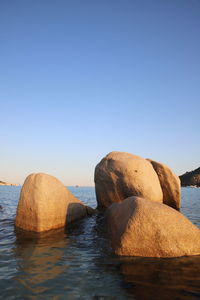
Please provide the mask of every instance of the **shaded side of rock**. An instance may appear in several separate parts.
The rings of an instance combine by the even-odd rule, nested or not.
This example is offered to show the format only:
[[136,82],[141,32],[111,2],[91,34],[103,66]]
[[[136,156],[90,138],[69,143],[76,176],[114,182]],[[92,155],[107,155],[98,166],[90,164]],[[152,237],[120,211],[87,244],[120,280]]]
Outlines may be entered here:
[[137,197],[131,197],[126,199],[121,203],[112,204],[106,211],[106,219],[112,247],[116,254],[126,256],[161,257],[174,257],[194,255],[200,254],[200,230],[178,211],[164,204],[158,203]]
[[158,176],[163,193],[163,203],[172,207],[175,209],[179,210],[180,208],[180,194],[181,196],[180,187],[180,180],[178,176],[176,176],[168,166],[164,164],[148,159],[151,163]]
[[157,175],[154,169],[149,161],[138,156],[124,152],[119,152],[115,151],[110,153],[102,159],[95,169],[95,174],[94,178],[95,184],[96,195],[99,209],[103,208],[104,209],[108,207],[115,202],[121,202],[126,198],[132,196],[137,196],[144,197],[152,201],[161,202],[163,201],[163,195],[159,180]]

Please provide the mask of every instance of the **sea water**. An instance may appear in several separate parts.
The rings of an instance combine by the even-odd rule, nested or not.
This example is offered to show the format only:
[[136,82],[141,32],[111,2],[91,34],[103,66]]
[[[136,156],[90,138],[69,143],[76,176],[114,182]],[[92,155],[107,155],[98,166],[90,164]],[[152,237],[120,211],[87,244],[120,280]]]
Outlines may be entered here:
[[[113,254],[105,237],[105,228],[102,221],[103,216],[95,215],[82,220],[65,229],[54,230],[43,234],[39,239],[36,234],[15,229],[14,224],[15,214],[21,188],[12,186],[0,186],[0,299],[9,299],[92,299],[96,300],[129,299],[146,300],[200,299],[200,256],[165,259],[118,257]],[[182,203],[181,212],[185,215],[196,225],[200,228],[200,189],[194,188],[182,188]],[[72,193],[89,206],[96,207],[96,203],[94,187],[69,187]]]

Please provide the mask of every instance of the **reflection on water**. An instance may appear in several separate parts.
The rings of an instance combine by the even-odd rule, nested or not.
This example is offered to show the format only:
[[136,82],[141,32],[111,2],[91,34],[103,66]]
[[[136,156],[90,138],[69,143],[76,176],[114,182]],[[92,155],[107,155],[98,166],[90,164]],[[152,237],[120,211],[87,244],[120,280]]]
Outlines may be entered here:
[[126,293],[121,285],[121,280],[116,271],[117,266],[111,266],[107,271],[103,266],[109,262],[109,251],[104,234],[102,223],[103,218],[99,214],[82,220],[64,229],[55,230],[40,234],[28,232],[17,229],[15,230],[16,238],[14,253],[17,263],[17,274],[15,278],[16,284],[15,289],[19,289],[19,299],[25,298],[30,299],[114,299],[127,299]]
[[200,255],[195,257],[186,257],[170,259],[159,259],[137,258],[133,259],[127,258],[121,259],[122,262],[120,268],[121,273],[125,282],[129,283],[129,293],[135,297],[135,299],[147,300],[152,299],[158,300],[163,299],[163,300],[174,299],[200,299]]
[[58,275],[62,273],[64,266],[60,265],[60,261],[62,260],[64,247],[68,242],[63,238],[65,237],[64,230],[56,230],[41,234],[27,232],[17,229],[16,230],[16,248],[14,249],[16,257],[18,262],[17,267],[19,274],[16,279],[19,283],[23,285],[35,294],[42,292],[48,289],[46,283],[49,280],[55,279]]
[[[94,215],[71,225],[64,229],[59,229],[40,234],[14,229],[13,219],[19,195],[20,189],[7,187],[0,191],[0,204],[3,208],[0,212],[0,297],[4,299],[77,299],[86,300],[90,299],[103,300],[124,300],[128,299],[145,300],[190,300],[200,299],[200,256],[168,259],[118,257],[113,255],[106,238],[106,229],[102,215]],[[200,189],[190,189],[184,188],[182,196],[182,212],[200,227]],[[71,191],[82,200],[88,205],[95,207],[94,188],[77,188]]]

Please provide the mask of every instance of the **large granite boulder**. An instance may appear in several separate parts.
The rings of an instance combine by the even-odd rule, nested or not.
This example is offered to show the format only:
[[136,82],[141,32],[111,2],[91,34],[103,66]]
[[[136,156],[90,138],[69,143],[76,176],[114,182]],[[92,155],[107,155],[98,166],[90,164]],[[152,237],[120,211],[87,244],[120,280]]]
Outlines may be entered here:
[[92,209],[86,206],[74,196],[71,193],[59,180],[52,176],[46,174],[40,173],[32,174],[27,177],[24,183],[21,191],[20,198],[17,209],[15,224],[16,226],[25,230],[37,232],[47,231],[51,229],[54,229],[62,227],[91,213]]
[[180,209],[180,181],[179,177],[175,175],[169,167],[164,164],[154,161],[149,159],[152,165],[158,176],[163,193],[163,203],[178,210]]
[[164,204],[158,203],[137,197],[129,197],[121,203],[114,203],[106,210],[106,217],[109,235],[111,240],[111,244],[116,254],[126,256],[160,257],[174,257],[194,255],[200,254],[200,230],[178,211]]
[[102,159],[95,169],[95,187],[97,200],[99,209],[103,209],[109,207],[112,203],[117,202],[121,202],[126,198],[132,196],[139,196],[157,202],[163,202],[163,195],[159,180],[157,175],[155,171],[150,162],[145,159],[135,155],[124,152],[119,152],[115,151],[110,153]]

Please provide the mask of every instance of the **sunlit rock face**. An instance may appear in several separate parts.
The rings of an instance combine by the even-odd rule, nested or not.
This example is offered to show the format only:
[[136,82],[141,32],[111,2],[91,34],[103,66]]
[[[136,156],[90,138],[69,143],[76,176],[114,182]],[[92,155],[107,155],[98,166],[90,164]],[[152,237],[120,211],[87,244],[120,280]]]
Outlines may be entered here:
[[164,204],[158,203],[138,197],[129,197],[121,203],[114,203],[106,210],[106,217],[107,227],[112,247],[117,255],[127,256],[160,257],[174,257],[194,255],[200,254],[200,230],[178,211]]
[[152,201],[159,202],[163,202],[163,195],[160,183],[157,175],[151,163],[147,160],[141,157],[131,154],[124,152],[119,152],[115,151],[110,153],[102,159],[95,169],[95,187],[97,200],[98,204],[98,208],[105,209],[110,205],[115,202],[121,202],[126,198],[132,196],[136,196],[143,197]]
[[37,232],[47,231],[53,229],[59,228],[64,226],[87,215],[92,209],[87,208],[84,204],[71,194],[63,184],[59,180],[52,176],[46,174],[40,173],[32,174],[27,177],[24,183],[21,191],[20,198],[17,209],[15,224],[16,226],[25,230]]
[[163,193],[163,203],[172,207],[178,210],[180,209],[180,181],[179,177],[174,174],[170,168],[166,165],[149,159],[152,165],[158,176]]

